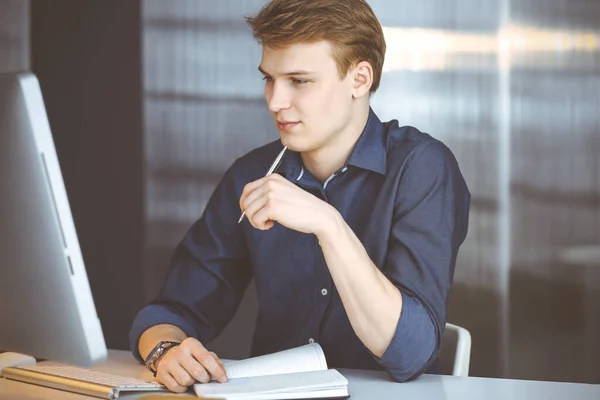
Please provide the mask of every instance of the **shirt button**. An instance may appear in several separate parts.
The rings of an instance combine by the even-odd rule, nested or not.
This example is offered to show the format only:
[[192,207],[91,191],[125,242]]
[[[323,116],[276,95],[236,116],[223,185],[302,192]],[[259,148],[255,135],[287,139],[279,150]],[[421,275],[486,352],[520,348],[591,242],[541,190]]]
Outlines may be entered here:
[[323,296],[327,295],[328,292],[327,289],[323,288],[321,291],[321,293]]
[[310,343],[308,344],[313,344],[315,342],[313,338],[309,338],[308,342]]

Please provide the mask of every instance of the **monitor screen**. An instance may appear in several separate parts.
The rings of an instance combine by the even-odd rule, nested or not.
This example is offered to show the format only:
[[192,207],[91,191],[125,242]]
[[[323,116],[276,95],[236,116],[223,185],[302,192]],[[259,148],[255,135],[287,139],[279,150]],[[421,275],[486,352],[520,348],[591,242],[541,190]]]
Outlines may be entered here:
[[95,308],[46,112],[39,84],[35,76],[30,73],[16,74],[0,74],[0,350],[24,353],[40,359],[46,359],[83,366],[88,366],[105,358],[107,351],[100,323]]

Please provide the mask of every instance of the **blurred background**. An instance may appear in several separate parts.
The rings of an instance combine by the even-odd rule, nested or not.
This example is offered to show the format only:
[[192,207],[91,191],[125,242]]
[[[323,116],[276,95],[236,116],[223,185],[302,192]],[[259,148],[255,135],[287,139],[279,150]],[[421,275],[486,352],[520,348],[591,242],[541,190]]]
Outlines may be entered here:
[[[468,237],[460,250],[449,308],[449,321],[469,329],[473,338],[471,375],[480,376],[600,383],[600,0],[370,0],[371,5],[384,27],[388,48],[381,86],[371,104],[382,120],[398,119],[401,125],[413,125],[446,143],[454,151],[473,196]],[[257,70],[262,50],[254,42],[242,16],[256,14],[265,0],[0,0],[0,72],[32,70],[40,81],[92,289],[108,346],[125,350],[130,322],[139,308],[156,296],[166,273],[171,252],[192,223],[199,218],[210,195],[227,167],[240,155],[278,137],[262,96],[263,83]],[[248,357],[256,309],[256,294],[251,285],[233,322],[210,347],[224,358]]]

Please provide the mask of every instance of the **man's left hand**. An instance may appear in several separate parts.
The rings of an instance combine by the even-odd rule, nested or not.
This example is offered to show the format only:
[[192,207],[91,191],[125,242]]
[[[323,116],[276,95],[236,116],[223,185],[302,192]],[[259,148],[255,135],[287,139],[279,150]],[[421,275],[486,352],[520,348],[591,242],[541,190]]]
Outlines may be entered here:
[[246,216],[253,227],[262,230],[267,230],[273,227],[275,221],[290,229],[305,233],[317,234],[321,231],[337,212],[331,205],[295,185],[278,174],[273,174],[250,183],[245,186],[240,199],[240,208],[246,212]]

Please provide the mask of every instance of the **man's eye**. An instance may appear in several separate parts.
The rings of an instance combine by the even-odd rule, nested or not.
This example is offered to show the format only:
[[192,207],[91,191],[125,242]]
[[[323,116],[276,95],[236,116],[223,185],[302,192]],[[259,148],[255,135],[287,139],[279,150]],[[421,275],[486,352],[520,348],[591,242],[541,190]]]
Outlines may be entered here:
[[273,80],[273,78],[269,76],[264,76],[262,79],[267,82],[272,82]]
[[292,82],[297,85],[303,85],[309,82],[307,81],[309,80],[299,79],[292,79]]

